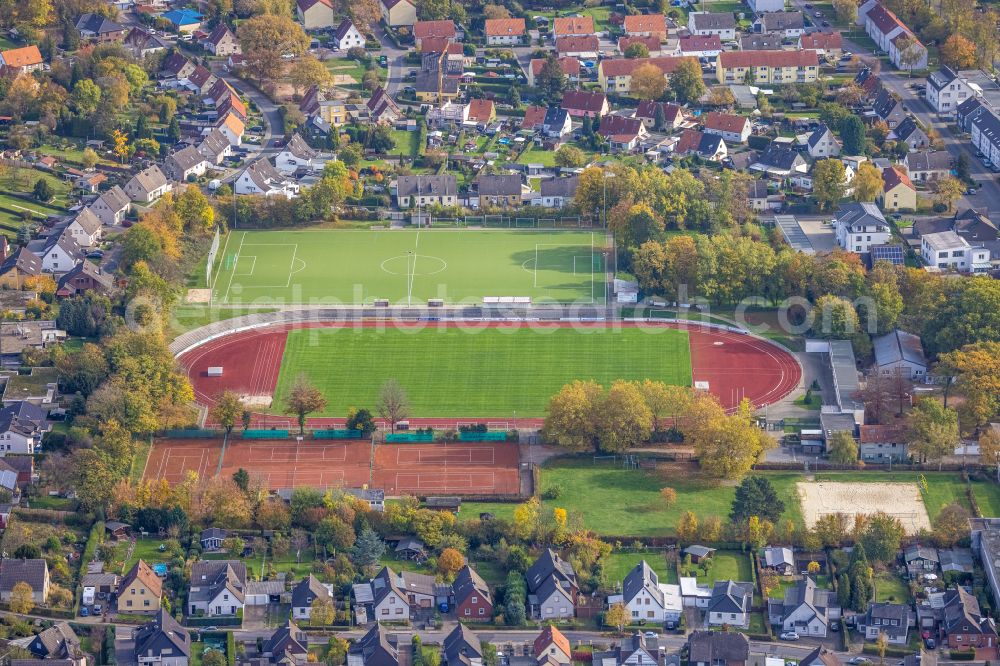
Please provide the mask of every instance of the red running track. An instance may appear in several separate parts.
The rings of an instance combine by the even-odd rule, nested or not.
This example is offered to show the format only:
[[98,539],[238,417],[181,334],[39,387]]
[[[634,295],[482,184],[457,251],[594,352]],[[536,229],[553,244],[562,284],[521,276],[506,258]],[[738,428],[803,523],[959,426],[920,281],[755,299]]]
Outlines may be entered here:
[[[615,322],[615,326],[668,326],[688,330],[692,365],[692,377],[695,384],[705,382],[727,410],[733,410],[744,397],[759,407],[774,403],[784,398],[798,386],[801,379],[801,367],[791,354],[769,342],[752,336],[696,325],[631,322]],[[429,329],[442,326],[527,326],[526,322],[504,323],[482,322],[428,322],[414,323],[374,321],[343,323],[310,322],[291,325],[280,325],[236,333],[212,340],[182,354],[178,360],[188,372],[198,402],[210,406],[214,395],[228,389],[245,395],[270,396],[275,390],[288,330],[293,328],[347,326],[352,327],[419,326]],[[463,418],[410,418],[412,426],[453,427],[459,424],[508,418],[504,416],[479,414]],[[253,420],[255,427],[280,427],[293,425],[294,417],[256,413]],[[309,419],[310,428],[343,425],[344,418],[318,417]],[[547,323],[531,322],[531,326],[609,326],[605,323],[555,322]],[[540,427],[542,418],[525,418],[514,423],[503,421],[511,427]],[[225,367],[224,376],[208,377],[206,369],[216,366]]]

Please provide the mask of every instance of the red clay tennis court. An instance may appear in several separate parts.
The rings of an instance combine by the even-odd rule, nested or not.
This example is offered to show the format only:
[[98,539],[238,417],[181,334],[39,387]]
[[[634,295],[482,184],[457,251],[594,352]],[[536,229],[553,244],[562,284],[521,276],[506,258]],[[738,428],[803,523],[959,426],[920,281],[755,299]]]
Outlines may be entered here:
[[191,470],[203,478],[219,474],[230,477],[240,467],[261,480],[272,490],[304,486],[321,488],[360,487],[366,484],[382,489],[390,496],[409,494],[419,495],[436,494],[515,495],[520,490],[518,445],[505,443],[411,444],[376,445],[373,464],[370,469],[371,445],[367,442],[336,443],[312,440],[243,440],[236,438],[223,450],[222,441],[215,439],[159,439],[155,441],[146,465],[144,477],[151,480],[166,479],[172,484],[181,482]]

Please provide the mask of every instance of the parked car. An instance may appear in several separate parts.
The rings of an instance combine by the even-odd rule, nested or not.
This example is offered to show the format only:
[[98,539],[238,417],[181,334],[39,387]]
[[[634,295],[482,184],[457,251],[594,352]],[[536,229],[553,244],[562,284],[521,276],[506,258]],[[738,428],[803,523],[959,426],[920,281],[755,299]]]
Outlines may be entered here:
[[830,630],[834,632],[839,632],[841,628],[840,622],[838,621],[831,621],[830,626]]
[[104,251],[97,249],[98,250],[93,250],[87,253],[86,256],[88,258],[95,259],[99,259],[104,257]]
[[926,648],[932,650],[936,648],[936,643],[935,639],[931,638],[925,638],[924,643]]
[[795,641],[799,640],[799,636],[796,632],[792,631],[787,631],[789,632],[784,632],[780,634],[780,639],[787,641]]
[[658,634],[655,632],[651,631],[647,631],[646,633],[645,631],[645,637],[650,638],[657,638]]
[[870,663],[870,660],[861,656],[857,656],[850,659],[847,663],[853,666],[861,666]]
[[89,617],[89,612],[88,607],[84,606],[82,607],[81,608],[80,613],[81,617]]

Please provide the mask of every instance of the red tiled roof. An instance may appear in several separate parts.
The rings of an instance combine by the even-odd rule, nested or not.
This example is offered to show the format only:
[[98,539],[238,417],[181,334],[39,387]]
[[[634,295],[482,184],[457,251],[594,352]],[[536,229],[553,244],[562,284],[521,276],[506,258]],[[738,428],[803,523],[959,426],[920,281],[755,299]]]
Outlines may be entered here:
[[878,3],[867,12],[867,19],[873,22],[881,34],[885,35],[897,28],[907,30],[905,24],[891,11],[885,8],[882,4]]
[[624,36],[619,38],[618,45],[619,51],[624,54],[628,47],[634,44],[641,44],[645,46],[649,52],[655,52],[661,50],[661,44],[659,38],[655,36]]
[[508,36],[515,35],[519,36],[524,34],[526,29],[525,19],[521,18],[506,18],[502,19],[487,19],[485,22],[485,32],[486,36]]
[[[444,37],[428,37],[422,39],[420,47],[421,53],[438,53],[451,52],[451,48],[454,43],[450,38]],[[457,45],[460,53],[463,53],[461,45]]]
[[30,45],[25,47],[7,50],[0,52],[4,63],[7,67],[16,68],[31,66],[43,63],[43,59],[37,46],[35,45]]
[[653,14],[649,15],[629,15],[624,18],[623,26],[626,33],[630,34],[635,33],[659,33],[666,34],[667,30],[665,18],[662,14]]
[[521,129],[533,129],[538,126],[542,125],[547,111],[545,107],[537,106],[528,106],[525,111],[525,114],[521,124]]
[[869,443],[902,443],[906,441],[906,428],[902,426],[892,425],[862,425],[860,428],[860,441],[862,444]]
[[842,36],[840,32],[816,32],[809,34],[805,34],[801,36],[801,45],[803,49],[838,49],[842,48]]
[[543,629],[534,642],[534,654],[536,658],[541,656],[550,644],[553,644],[564,652],[569,657],[571,653],[569,640],[556,627],[549,625]]
[[563,109],[571,109],[587,111],[596,113],[601,112],[606,103],[606,96],[602,93],[578,91],[568,91],[564,93],[562,104]]
[[682,154],[697,151],[703,135],[700,131],[693,129],[687,129],[681,133],[680,138],[675,148],[676,154]]
[[595,36],[569,36],[565,37],[561,37],[556,40],[556,50],[560,53],[574,53],[597,52],[599,47],[599,39]]
[[[580,61],[575,57],[559,57],[558,61],[564,74],[568,76],[578,76],[580,71]],[[545,59],[531,59],[530,65],[533,76],[538,76],[541,72],[543,66],[546,61]]]
[[468,109],[468,119],[481,122],[488,122],[494,115],[494,105],[492,100],[484,99],[473,99],[469,102]]
[[598,133],[605,138],[616,138],[623,141],[629,141],[641,132],[643,126],[641,120],[637,118],[614,115],[607,115],[602,117]]
[[906,186],[911,189],[916,190],[907,174],[894,167],[890,167],[883,171],[884,190],[887,192],[901,184]]
[[640,58],[630,59],[613,59],[603,60],[599,66],[601,71],[605,77],[629,76],[637,67],[646,64],[652,64],[656,66],[665,74],[671,74],[683,61],[693,59],[685,56],[675,57]]
[[553,26],[553,35],[557,36],[564,35],[591,35],[595,33],[593,17],[587,16],[581,17],[571,17],[555,18]]
[[432,21],[419,21],[414,24],[413,29],[413,34],[416,39],[421,39],[437,37],[452,38],[456,37],[456,29],[453,20],[436,20]]
[[704,124],[706,129],[709,129],[738,134],[741,134],[749,120],[743,116],[712,111],[707,114]]
[[657,106],[663,107],[664,117],[669,123],[674,123],[678,115],[682,113],[681,107],[675,104],[658,102],[651,100],[642,100],[639,104],[636,111],[636,117],[641,118],[655,118]]
[[719,54],[720,62],[723,68],[746,67],[795,67],[818,66],[818,59],[816,51],[812,50],[790,51],[725,51]]
[[682,53],[689,52],[695,52],[711,50],[722,51],[722,44],[719,35],[714,35],[703,36],[693,35],[679,39],[679,46]]

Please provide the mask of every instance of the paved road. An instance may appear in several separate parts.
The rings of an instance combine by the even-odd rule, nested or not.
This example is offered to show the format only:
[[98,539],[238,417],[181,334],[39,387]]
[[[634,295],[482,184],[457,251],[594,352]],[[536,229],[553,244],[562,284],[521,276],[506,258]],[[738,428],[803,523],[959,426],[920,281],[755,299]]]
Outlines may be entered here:
[[404,73],[406,69],[405,57],[407,50],[398,47],[388,38],[383,30],[379,27],[378,32],[378,36],[381,46],[381,54],[386,56],[388,69],[387,75],[386,90],[389,95],[394,99],[398,94],[403,82]]

